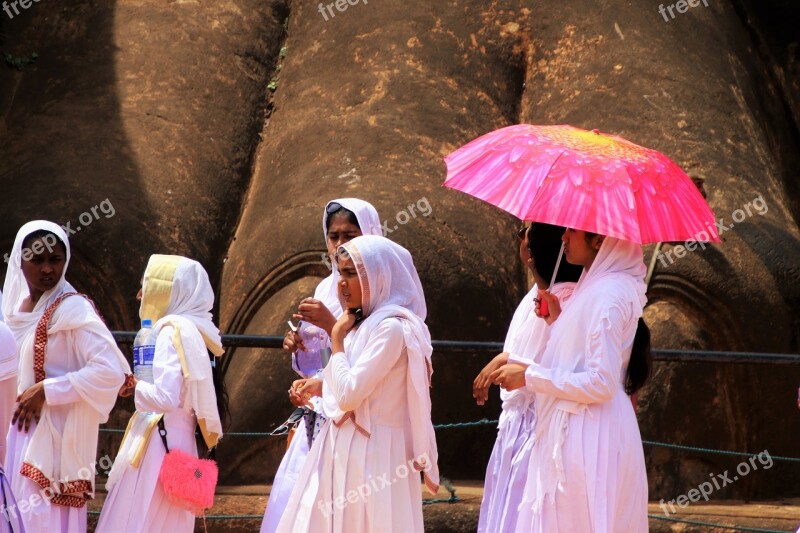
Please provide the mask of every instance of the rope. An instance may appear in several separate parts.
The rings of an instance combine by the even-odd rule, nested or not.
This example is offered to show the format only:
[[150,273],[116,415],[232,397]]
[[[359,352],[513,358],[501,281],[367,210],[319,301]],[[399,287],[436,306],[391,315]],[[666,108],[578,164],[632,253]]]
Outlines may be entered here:
[[[658,447],[701,453],[743,457],[752,457],[758,455],[757,453],[732,451],[667,443],[655,441],[643,440],[643,445]],[[444,429],[461,428],[485,426],[497,426],[498,420],[481,419],[476,421],[438,424],[434,425],[434,429]],[[231,437],[259,438],[273,436],[271,433],[263,432],[229,432],[224,435]],[[770,455],[771,459],[779,461],[792,462],[800,463],[800,458],[782,456]],[[124,433],[125,430],[119,429],[101,428],[99,432],[120,433]]]
[[791,532],[793,530],[776,530],[768,529],[739,526],[733,526],[708,522],[684,519],[648,514],[648,518],[673,522],[704,526],[741,531],[764,533],[787,533],[787,531]]
[[[759,455],[756,453],[740,452],[688,446],[682,445],[643,440],[643,444],[652,446],[670,448],[680,450],[723,455],[749,457]],[[793,462],[800,462],[800,458],[786,457],[780,456],[769,455],[774,460]]]

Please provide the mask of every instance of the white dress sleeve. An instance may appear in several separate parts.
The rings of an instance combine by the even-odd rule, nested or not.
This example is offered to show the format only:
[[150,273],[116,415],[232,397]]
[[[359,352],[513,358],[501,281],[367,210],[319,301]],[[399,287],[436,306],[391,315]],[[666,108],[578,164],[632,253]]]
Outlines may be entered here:
[[621,387],[622,355],[623,334],[626,315],[620,307],[613,304],[601,317],[597,324],[588,334],[585,358],[585,368],[580,371],[570,371],[558,368],[547,368],[533,362],[525,372],[527,389],[533,392],[549,394],[558,398],[588,404],[609,401]]
[[75,329],[73,340],[74,349],[90,354],[86,363],[81,369],[53,378],[47,378],[43,381],[46,403],[50,405],[63,405],[84,400],[70,380],[69,375],[80,376],[89,383],[98,383],[98,389],[103,389],[114,382],[118,382],[116,389],[120,388],[124,381],[124,376],[121,371],[117,356],[108,349],[108,341],[97,334],[83,329]]
[[324,378],[341,410],[346,412],[354,410],[372,393],[374,389],[390,371],[401,356],[404,346],[403,326],[399,319],[391,318],[382,321],[369,338],[363,350],[352,365],[343,353],[334,354],[324,371]]
[[183,382],[182,368],[172,340],[174,328],[166,325],[159,333],[156,343],[153,364],[153,371],[154,383],[148,383],[144,381],[138,381],[135,390],[135,405],[138,412],[158,412],[163,413],[171,411],[180,407]]

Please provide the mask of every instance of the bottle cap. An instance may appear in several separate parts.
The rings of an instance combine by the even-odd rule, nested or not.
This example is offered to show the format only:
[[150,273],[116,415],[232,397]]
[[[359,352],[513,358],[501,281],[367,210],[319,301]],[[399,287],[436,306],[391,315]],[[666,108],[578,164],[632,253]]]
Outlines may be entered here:
[[141,323],[142,327],[152,327],[152,320],[150,319],[143,319]]

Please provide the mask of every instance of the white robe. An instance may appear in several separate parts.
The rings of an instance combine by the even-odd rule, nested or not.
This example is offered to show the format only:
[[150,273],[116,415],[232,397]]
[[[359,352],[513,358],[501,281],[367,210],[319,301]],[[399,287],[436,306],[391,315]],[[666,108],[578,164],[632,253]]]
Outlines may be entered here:
[[[62,435],[67,414],[71,404],[84,401],[67,377],[68,373],[79,374],[89,383],[96,379],[104,383],[118,376],[118,388],[122,385],[123,371],[118,362],[117,354],[110,350],[107,340],[85,330],[67,330],[49,334],[45,367],[47,377],[44,381],[44,389],[51,422]],[[52,505],[48,499],[42,497],[42,491],[36,483],[19,473],[31,438],[37,424],[32,420],[29,432],[19,431],[16,425],[11,426],[8,434],[7,473],[26,531],[71,532],[87,531],[87,511],[86,506],[80,508]],[[88,354],[89,363],[80,368],[76,352]],[[84,465],[93,477],[95,464]],[[63,435],[64,440],[79,436]],[[53,460],[58,461],[60,455],[56,453]]]
[[7,432],[2,430],[9,427],[16,404],[17,390],[17,378],[19,359],[18,349],[13,334],[5,324],[0,321],[0,429],[0,465],[5,466]]
[[[536,417],[534,406],[535,394],[523,388],[512,391],[501,390],[502,407],[495,444],[487,466],[478,528],[479,532],[494,533],[515,531],[518,507],[521,503],[528,472],[528,463],[535,443],[534,432]],[[508,331],[503,350],[509,354],[509,363],[529,364],[539,359],[549,337],[549,328],[545,320],[535,315],[533,299],[537,296],[538,288],[535,284],[528,294],[523,298],[514,314]],[[555,283],[551,291],[563,304],[571,296],[575,283]]]
[[[109,533],[163,531],[173,533],[190,532],[194,530],[195,518],[191,512],[171,504],[164,494],[158,479],[160,468],[166,452],[156,426],[151,434],[142,462],[138,468],[131,466],[122,449],[116,459],[107,485],[108,495],[103,507],[96,531]],[[178,449],[197,457],[195,435],[196,419],[191,409],[184,406],[186,390],[180,362],[172,340],[174,329],[166,325],[158,334],[153,364],[154,384],[141,381],[137,383],[135,394],[136,411],[163,413],[170,449]]]
[[[383,531],[410,532],[423,531],[420,475],[408,466],[414,459],[407,396],[408,355],[404,340],[404,326],[400,320],[389,318],[380,323],[354,364],[343,354],[334,354],[324,373],[325,384],[343,411],[353,411],[365,402],[369,407],[371,432],[368,437],[352,417],[345,417],[338,426],[333,419],[328,421],[315,441],[278,528],[279,532],[310,533],[337,532],[348,533]],[[345,349],[350,349],[352,333],[345,338]]]
[[630,399],[624,390],[625,376],[635,333],[644,302],[644,268],[640,246],[607,237],[595,261],[578,283],[573,295],[552,327],[550,338],[539,362],[531,363],[526,372],[526,388],[535,393],[536,422],[535,445],[529,461],[529,473],[517,521],[517,530],[536,533],[577,531],[589,533],[639,533],[648,530],[648,489],[643,449],[637,421]]
[[[293,489],[308,456],[309,448],[306,432],[306,421],[305,417],[297,426],[291,442],[280,464],[271,488],[263,520],[259,533],[274,533],[283,514]],[[360,199],[348,198],[340,198],[328,202],[323,213],[323,236],[327,242],[327,207],[332,203],[337,203],[354,213],[363,234],[382,235],[382,228],[378,213],[372,205]],[[332,269],[331,274],[320,282],[315,291],[314,298],[320,300],[337,319],[341,316],[342,309],[338,296],[337,283],[339,278],[337,269]],[[323,416],[319,398],[312,398],[311,402],[318,416]],[[329,347],[331,342],[328,336],[324,335],[323,345]]]

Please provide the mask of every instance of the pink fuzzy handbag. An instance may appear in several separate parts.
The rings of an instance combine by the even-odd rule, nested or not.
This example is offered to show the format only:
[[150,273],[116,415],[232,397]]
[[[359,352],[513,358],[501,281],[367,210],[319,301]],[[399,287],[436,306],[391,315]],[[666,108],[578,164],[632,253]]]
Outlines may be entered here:
[[218,467],[215,461],[210,459],[201,459],[177,449],[170,450],[167,443],[166,429],[162,417],[158,423],[159,431],[166,450],[166,454],[161,466],[158,478],[164,492],[171,503],[175,505],[188,510],[197,515],[204,514],[205,510],[213,506],[215,490],[218,478]]

